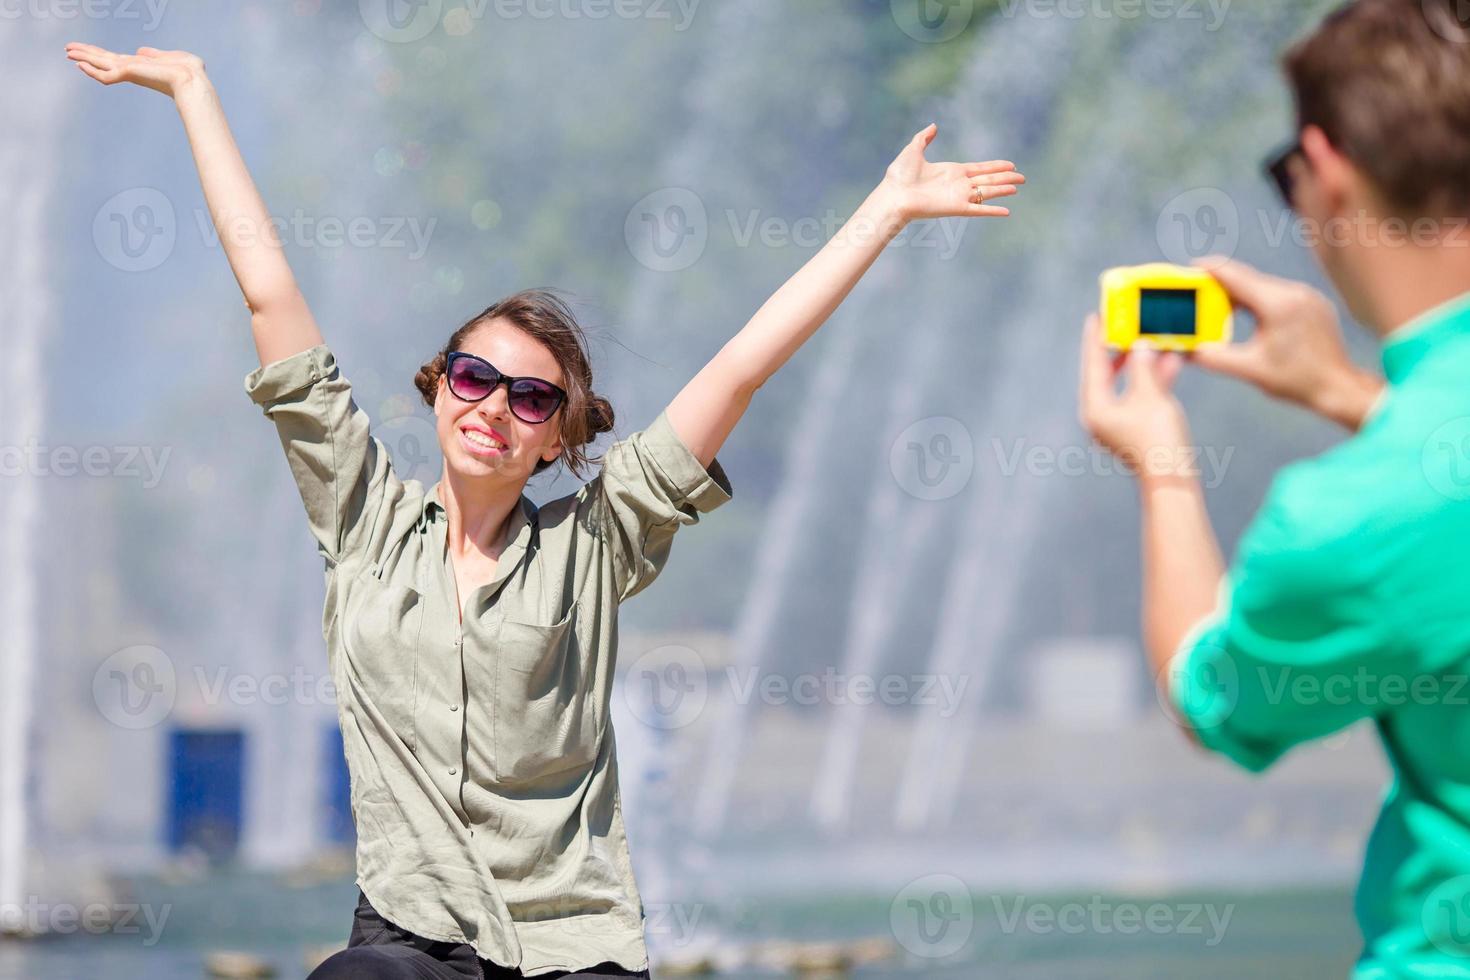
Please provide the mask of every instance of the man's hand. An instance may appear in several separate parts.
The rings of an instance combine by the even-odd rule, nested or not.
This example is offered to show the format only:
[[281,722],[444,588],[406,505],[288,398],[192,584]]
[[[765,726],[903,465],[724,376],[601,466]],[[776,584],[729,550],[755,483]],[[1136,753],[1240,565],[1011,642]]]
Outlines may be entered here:
[[[1103,344],[1098,316],[1088,316],[1083,332],[1079,408],[1080,421],[1092,436],[1145,482],[1195,476],[1194,454],[1189,451],[1190,433],[1183,409],[1171,390],[1182,363],[1181,355],[1139,347],[1116,357]],[[1128,382],[1122,395],[1115,391],[1116,378],[1126,363]]]
[[[1161,354],[1147,347],[1137,347],[1117,358],[1104,346],[1097,315],[1087,317],[1082,346],[1080,417],[1083,425],[1105,447],[1138,474],[1141,509],[1143,602],[1142,627],[1145,650],[1162,699],[1170,700],[1170,662],[1190,628],[1212,610],[1223,573],[1223,561],[1209,520],[1191,449],[1189,428],[1182,407],[1170,391],[1183,359],[1176,353]],[[1129,384],[1120,396],[1115,390],[1116,375],[1126,361]]]
[[1238,344],[1198,346],[1191,359],[1204,368],[1250,382],[1272,396],[1301,405],[1356,431],[1384,386],[1381,380],[1353,364],[1347,354],[1335,309],[1325,295],[1302,283],[1271,276],[1240,262],[1206,258],[1198,264],[1208,267],[1230,296],[1234,305],[1252,314],[1258,326],[1250,340]]

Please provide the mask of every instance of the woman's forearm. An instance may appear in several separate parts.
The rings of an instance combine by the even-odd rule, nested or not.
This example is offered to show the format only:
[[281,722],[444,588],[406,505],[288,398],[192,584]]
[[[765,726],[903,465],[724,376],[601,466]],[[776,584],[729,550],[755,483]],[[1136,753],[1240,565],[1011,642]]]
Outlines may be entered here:
[[143,45],[131,56],[74,40],[66,45],[66,56],[87,76],[106,86],[129,83],[161,93],[174,101],[184,125],[213,224],[252,316],[252,326],[258,354],[263,365],[320,344],[321,336],[292,274],[274,228],[234,140],[215,91],[206,74],[203,58],[186,51],[166,51]]
[[889,166],[883,179],[832,239],[763,304],[753,317],[680,392],[665,410],[675,431],[706,467],[746,410],[754,394],[828,319],[887,245],[913,219],[951,217],[1005,217],[1010,210],[987,202],[1014,195],[1025,179],[1009,160],[932,164],[923,155],[937,133],[938,125],[932,124],[914,136]]
[[892,193],[883,184],[873,191],[834,236],[760,307],[750,320],[680,392],[667,408],[669,419],[697,457],[707,465],[734,427],[757,389],[779,370],[834,312],[888,244],[907,224]]
[[906,225],[886,187],[877,187],[824,247],[795,273],[760,307],[743,329],[728,342],[720,357],[735,382],[751,391],[760,387],[805,343],[836,310],[888,244]]
[[232,135],[214,87],[202,72],[178,87],[174,96],[194,157],[206,203],[221,244],[252,315],[252,329],[262,365],[322,343],[321,335],[292,273],[275,228]]

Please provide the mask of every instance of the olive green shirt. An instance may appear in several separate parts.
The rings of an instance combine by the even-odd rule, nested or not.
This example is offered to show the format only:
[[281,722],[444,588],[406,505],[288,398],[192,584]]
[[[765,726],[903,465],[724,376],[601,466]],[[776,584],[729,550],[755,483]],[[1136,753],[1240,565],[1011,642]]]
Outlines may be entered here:
[[1381,354],[1389,387],[1357,435],[1331,451],[1283,469],[1243,539],[1222,590],[1221,606],[1186,637],[1171,673],[1172,700],[1204,744],[1254,771],[1264,769],[1294,745],[1372,718],[1395,774],[1367,848],[1354,908],[1366,942],[1356,978],[1470,976],[1470,556],[1470,294],[1391,333]]
[[399,479],[328,347],[320,345],[256,369],[245,378],[246,392],[275,424],[326,569],[323,629],[349,771],[359,887],[386,920],[433,940],[470,943],[481,957],[530,975],[615,962],[632,971],[647,968],[642,904],[633,876],[619,800],[614,734],[609,719],[619,603],[645,587],[661,572],[675,532],[731,498],[731,487],[717,459],[704,468],[661,413],[649,427],[609,446],[599,475],[574,493],[536,508],[524,495],[512,513],[495,580],[469,594],[460,626],[440,488]]

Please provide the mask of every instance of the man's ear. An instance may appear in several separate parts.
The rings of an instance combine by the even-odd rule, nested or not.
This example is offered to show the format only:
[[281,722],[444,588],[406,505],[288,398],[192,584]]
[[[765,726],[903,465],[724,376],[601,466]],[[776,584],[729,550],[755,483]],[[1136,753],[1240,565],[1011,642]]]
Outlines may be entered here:
[[1336,214],[1346,210],[1354,200],[1365,200],[1372,192],[1366,178],[1357,167],[1332,144],[1322,129],[1314,124],[1303,128],[1301,136],[1302,150],[1311,173],[1307,182],[1319,206],[1325,211]]

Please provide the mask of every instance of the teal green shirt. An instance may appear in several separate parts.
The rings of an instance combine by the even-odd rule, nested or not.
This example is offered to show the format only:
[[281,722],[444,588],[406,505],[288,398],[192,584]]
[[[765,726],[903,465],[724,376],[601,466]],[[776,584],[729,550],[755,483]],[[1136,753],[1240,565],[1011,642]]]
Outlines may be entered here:
[[1470,576],[1470,293],[1391,334],[1381,354],[1389,387],[1358,434],[1333,450],[1282,470],[1242,542],[1222,589],[1220,607],[1187,636],[1171,671],[1173,702],[1204,744],[1255,772],[1264,769],[1294,745],[1372,718],[1395,774],[1367,848],[1355,909],[1365,942],[1356,978],[1470,976]]

